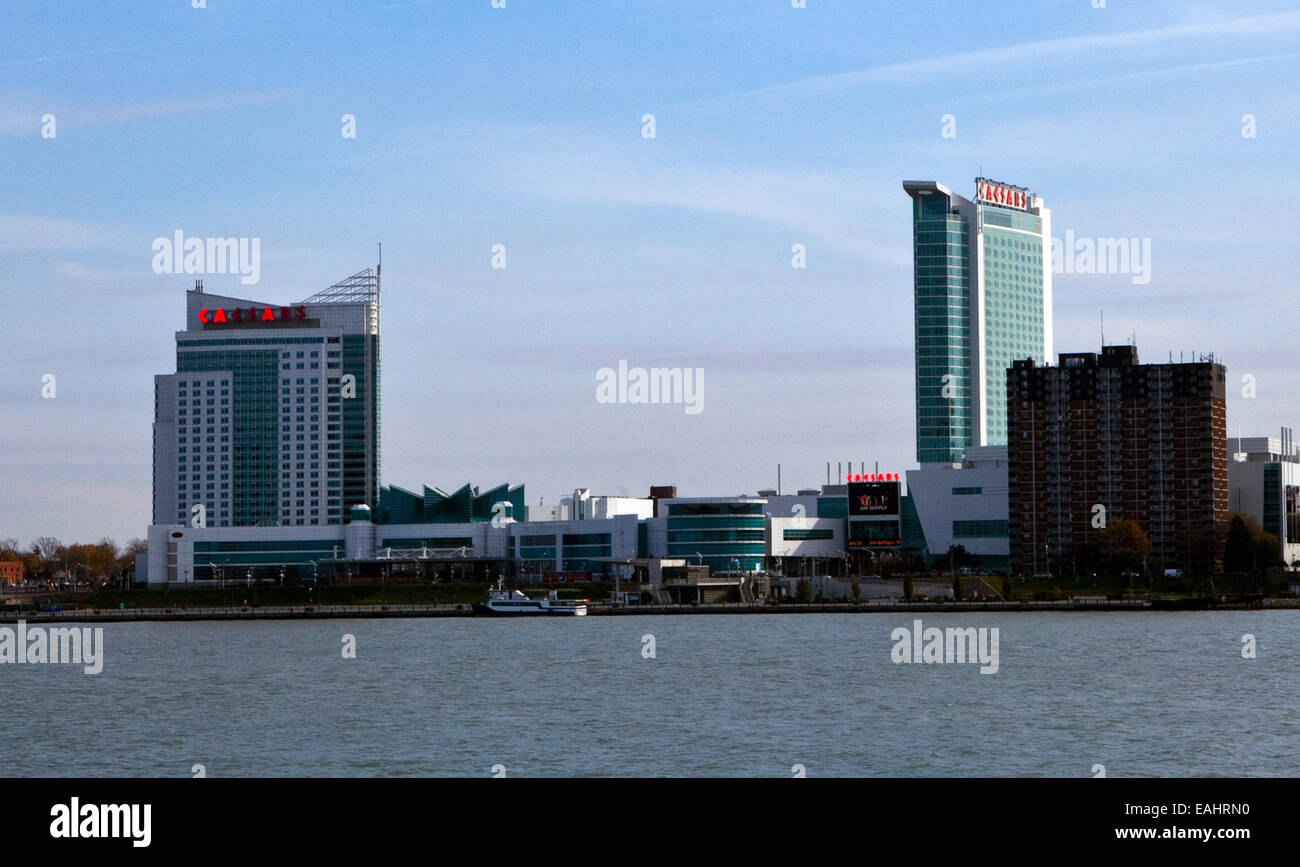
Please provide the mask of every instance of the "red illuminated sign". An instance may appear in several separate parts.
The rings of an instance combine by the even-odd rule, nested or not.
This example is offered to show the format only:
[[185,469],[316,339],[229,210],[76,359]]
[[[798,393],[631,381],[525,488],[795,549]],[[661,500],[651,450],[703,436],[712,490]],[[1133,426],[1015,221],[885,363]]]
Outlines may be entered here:
[[980,178],[976,180],[978,201],[1023,209],[1027,208],[1029,203],[1027,190]]
[[214,311],[204,308],[197,314],[199,321],[206,324],[285,321],[306,319],[307,314],[305,306],[279,307],[279,317],[275,312],[277,308],[267,307],[232,308],[229,312],[220,307]]
[[895,473],[873,473],[871,474],[848,474],[848,481],[855,482],[871,482],[894,481],[899,481],[899,474]]

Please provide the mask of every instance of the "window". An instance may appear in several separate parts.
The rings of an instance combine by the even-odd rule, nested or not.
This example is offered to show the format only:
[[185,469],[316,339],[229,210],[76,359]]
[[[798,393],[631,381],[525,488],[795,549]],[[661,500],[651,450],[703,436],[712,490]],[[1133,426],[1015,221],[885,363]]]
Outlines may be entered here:
[[801,529],[787,528],[783,530],[783,541],[827,540],[833,539],[834,535],[833,530],[829,529]]
[[952,523],[952,534],[954,538],[1009,538],[1009,522],[1005,520],[957,520]]

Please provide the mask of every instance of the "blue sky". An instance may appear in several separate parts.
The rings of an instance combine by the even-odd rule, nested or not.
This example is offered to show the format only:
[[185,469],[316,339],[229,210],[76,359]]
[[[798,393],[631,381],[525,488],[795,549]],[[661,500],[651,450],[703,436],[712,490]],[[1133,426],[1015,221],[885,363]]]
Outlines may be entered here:
[[[0,363],[0,537],[54,534],[67,541],[142,536],[150,519],[152,375],[174,371],[174,342],[192,276],[153,274],[151,240],[173,234],[261,238],[261,283],[241,288],[237,276],[205,276],[208,291],[278,302],[296,301],[374,262],[377,241],[384,242],[382,475],[394,485],[526,483],[531,504],[581,488],[643,496],[651,484],[677,484],[682,495],[736,494],[774,485],[778,461],[789,489],[823,483],[826,462],[854,460],[900,472],[914,465],[910,203],[902,179],[936,179],[969,196],[977,173],[1031,188],[1052,209],[1054,235],[1151,238],[1152,280],[1137,286],[1128,275],[1056,275],[1054,317],[1057,351],[1095,350],[1101,310],[1109,343],[1135,338],[1144,361],[1212,351],[1229,366],[1229,433],[1264,434],[1300,420],[1291,303],[1297,275],[1300,13],[1281,2],[969,2],[900,3],[769,0],[623,3],[460,0],[379,3],[222,1],[53,3],[9,0],[0,39]],[[705,410],[597,403],[596,371],[618,364],[703,367]],[[490,268],[492,245],[506,244],[508,268]],[[791,269],[791,245],[807,247],[807,269]],[[1256,377],[1257,398],[1240,397],[1240,375]],[[41,377],[57,376],[57,397],[41,399]],[[340,135],[342,114],[356,115],[356,139]],[[656,138],[641,137],[644,113],[656,115]],[[56,138],[41,137],[42,115],[56,116]],[[940,136],[943,115],[955,116],[956,138]],[[1255,116],[1256,137],[1242,137],[1244,114]]]

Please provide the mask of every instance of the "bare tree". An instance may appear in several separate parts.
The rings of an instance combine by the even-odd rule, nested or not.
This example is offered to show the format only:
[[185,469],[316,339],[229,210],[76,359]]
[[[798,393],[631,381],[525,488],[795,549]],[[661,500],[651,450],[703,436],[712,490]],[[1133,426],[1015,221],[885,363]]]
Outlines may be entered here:
[[60,558],[65,547],[61,541],[53,537],[39,537],[32,542],[31,550],[38,558],[44,570],[51,564]]
[[133,570],[136,554],[148,554],[148,544],[146,540],[139,538],[132,538],[125,546],[117,556],[116,565],[119,570]]

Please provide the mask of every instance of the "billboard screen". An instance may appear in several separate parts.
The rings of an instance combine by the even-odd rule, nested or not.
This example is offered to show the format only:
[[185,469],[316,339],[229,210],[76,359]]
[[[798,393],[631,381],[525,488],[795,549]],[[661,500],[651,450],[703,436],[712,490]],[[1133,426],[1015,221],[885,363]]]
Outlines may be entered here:
[[893,515],[899,515],[899,482],[848,482],[848,514],[851,517]]
[[849,523],[847,544],[850,549],[861,548],[892,547],[898,547],[902,545],[902,541],[899,521],[882,520],[884,521],[853,521]]

